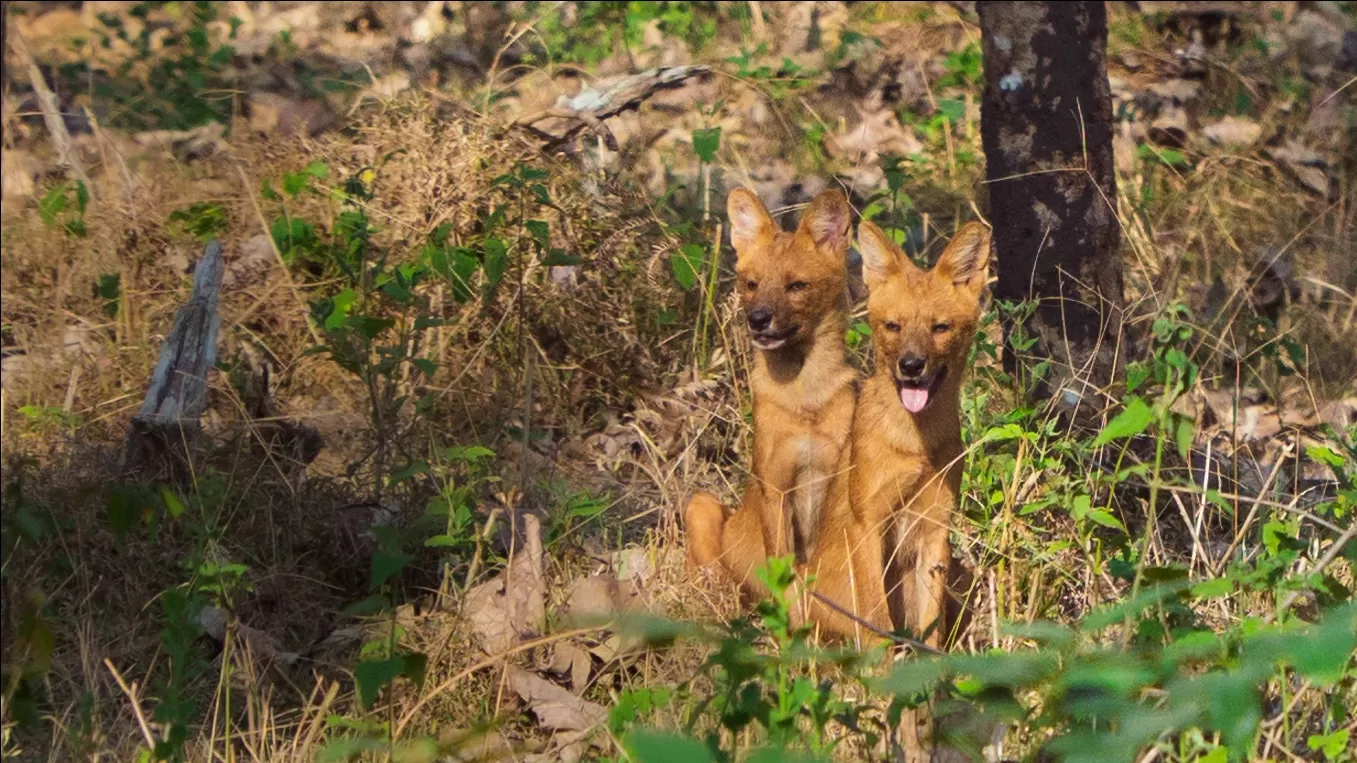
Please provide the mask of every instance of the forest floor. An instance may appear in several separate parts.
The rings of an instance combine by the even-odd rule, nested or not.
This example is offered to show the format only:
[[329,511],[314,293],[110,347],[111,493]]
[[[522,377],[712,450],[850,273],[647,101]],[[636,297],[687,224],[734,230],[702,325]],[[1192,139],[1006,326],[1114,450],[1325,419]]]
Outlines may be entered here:
[[[841,186],[859,214],[894,230],[910,253],[927,260],[962,222],[985,214],[979,28],[970,3],[11,3],[6,26],[0,319],[3,323],[3,758],[20,760],[135,759],[145,750],[192,760],[433,759],[686,759],[659,754],[634,727],[680,730],[724,751],[746,751],[781,733],[814,753],[856,759],[873,747],[887,708],[861,666],[755,660],[788,651],[773,605],[748,629],[701,637],[657,619],[714,625],[745,614],[728,587],[684,570],[679,509],[696,488],[736,504],[750,456],[749,348],[730,288],[733,255],[722,233],[726,191],[745,184],[784,222],[823,188]],[[954,544],[968,616],[952,635],[958,655],[1014,652],[1045,637],[1007,627],[1042,622],[1075,629],[1150,582],[1229,580],[1224,590],[1196,588],[1137,623],[1137,642],[1179,646],[1192,632],[1220,635],[1219,655],[1293,608],[1298,628],[1352,595],[1357,435],[1357,3],[1111,3],[1108,66],[1116,108],[1117,199],[1133,355],[1128,388],[1110,393],[1103,439],[1067,433],[1002,370],[997,304],[987,317],[962,407],[968,462]],[[224,245],[219,348],[201,434],[187,460],[128,466],[122,444],[206,241]],[[1250,688],[1262,700],[1243,754],[1255,760],[1350,760],[1356,669],[1347,661],[1333,682],[1285,670]],[[1005,736],[985,729],[972,752],[1021,759],[1070,728],[1061,675],[1007,684],[1025,711]],[[1239,738],[1199,731],[1151,738],[1146,759],[1205,760]],[[865,370],[871,341],[859,303],[846,343]],[[644,634],[587,620],[646,612]],[[1139,677],[1122,699],[1140,702],[1169,684]],[[751,700],[734,673],[777,684]],[[994,699],[958,678],[957,701]]]

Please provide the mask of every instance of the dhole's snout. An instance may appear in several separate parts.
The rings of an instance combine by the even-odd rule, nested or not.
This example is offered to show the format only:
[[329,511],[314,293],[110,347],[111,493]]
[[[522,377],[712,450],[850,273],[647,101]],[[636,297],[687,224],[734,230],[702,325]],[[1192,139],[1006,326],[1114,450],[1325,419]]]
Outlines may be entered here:
[[754,306],[749,309],[746,316],[755,346],[763,350],[772,350],[783,346],[797,331],[799,326],[795,325],[785,326],[781,325],[774,310],[766,306]]
[[926,356],[906,351],[899,356],[892,374],[902,405],[912,413],[918,413],[925,409],[935,396],[947,372],[945,364],[934,363],[930,364]]

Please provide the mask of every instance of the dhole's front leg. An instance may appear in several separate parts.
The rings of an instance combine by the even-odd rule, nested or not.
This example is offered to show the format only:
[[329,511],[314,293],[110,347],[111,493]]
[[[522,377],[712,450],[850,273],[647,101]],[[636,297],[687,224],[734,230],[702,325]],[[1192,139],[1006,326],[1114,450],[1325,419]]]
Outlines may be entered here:
[[930,646],[941,649],[946,641],[946,625],[943,620],[944,600],[950,567],[951,558],[947,526],[930,524],[920,528],[917,563],[913,573],[913,624],[917,633],[926,634],[924,641]]
[[[799,606],[823,634],[849,639],[861,647],[886,641],[879,633],[890,633],[891,625],[882,584],[880,538],[850,522],[827,522],[822,527],[816,557],[805,567],[805,576],[815,578],[809,589],[819,596],[805,594],[800,597]],[[838,607],[829,606],[825,599]]]
[[785,556],[794,552],[794,536],[793,523],[794,511],[793,492],[796,488],[797,460],[789,457],[784,452],[767,459],[761,472],[756,475],[761,495],[759,503],[764,558]]

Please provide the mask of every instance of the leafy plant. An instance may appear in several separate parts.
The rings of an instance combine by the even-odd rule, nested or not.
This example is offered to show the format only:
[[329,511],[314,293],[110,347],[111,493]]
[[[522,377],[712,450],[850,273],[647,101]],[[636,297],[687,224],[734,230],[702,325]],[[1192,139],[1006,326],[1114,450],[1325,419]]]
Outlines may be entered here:
[[47,191],[39,201],[39,217],[44,226],[51,227],[59,226],[70,235],[83,238],[86,234],[85,214],[89,199],[89,193],[83,182],[78,180],[70,180],[57,185]]
[[[113,13],[98,14],[100,44],[107,49],[115,39],[130,47],[134,53],[107,76],[94,79],[93,93],[108,126],[138,130],[162,129],[188,130],[213,121],[229,125],[234,78],[232,63],[236,50],[226,41],[212,39],[211,26],[219,13],[219,4],[204,0],[188,3],[138,3],[128,14],[140,21],[140,29],[134,34],[122,17]],[[173,33],[153,43],[154,25],[148,22],[156,4],[183,24]],[[234,38],[241,21],[232,17],[227,40]],[[134,70],[143,72],[142,77],[134,76]]]
[[226,212],[221,205],[210,202],[198,202],[171,213],[167,221],[169,229],[176,234],[191,236],[204,243],[216,237],[227,228]]

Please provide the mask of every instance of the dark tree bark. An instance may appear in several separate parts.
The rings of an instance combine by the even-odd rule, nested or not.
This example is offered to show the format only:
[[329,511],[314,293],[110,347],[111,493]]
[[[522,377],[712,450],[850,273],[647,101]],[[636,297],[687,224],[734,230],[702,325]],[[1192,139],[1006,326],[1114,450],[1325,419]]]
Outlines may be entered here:
[[[1024,327],[1037,341],[1030,358],[1014,357],[1011,341],[1006,355],[1012,369],[1028,360],[1050,360],[1050,375],[1036,389],[1041,396],[1055,395],[1061,409],[1077,408],[1079,420],[1102,409],[1097,390],[1106,387],[1118,372],[1123,312],[1123,295],[1113,162],[1113,110],[1106,70],[1107,9],[1103,2],[979,2],[977,6],[982,32],[985,89],[982,107],[982,133],[997,261],[997,299],[1016,302],[1037,301],[1037,308]],[[1014,326],[1004,325],[1010,340]]]

